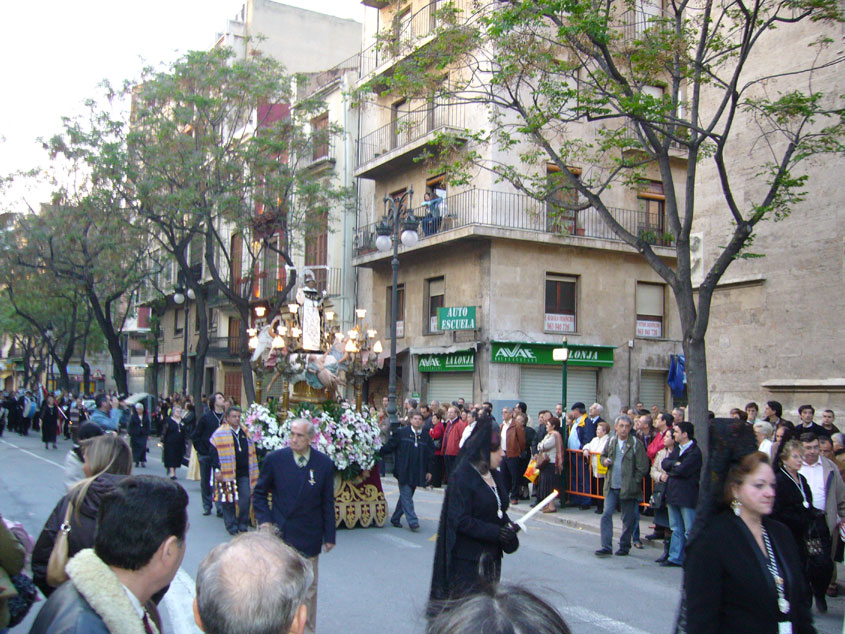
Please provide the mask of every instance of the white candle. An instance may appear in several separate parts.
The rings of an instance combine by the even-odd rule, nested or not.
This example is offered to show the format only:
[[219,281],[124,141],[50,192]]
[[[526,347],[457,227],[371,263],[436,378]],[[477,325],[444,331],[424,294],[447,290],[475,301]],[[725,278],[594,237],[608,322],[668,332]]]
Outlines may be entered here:
[[515,522],[523,532],[527,532],[527,528],[525,522],[531,518],[554,500],[560,493],[556,490],[552,491],[546,498],[539,502],[527,513],[521,518]]

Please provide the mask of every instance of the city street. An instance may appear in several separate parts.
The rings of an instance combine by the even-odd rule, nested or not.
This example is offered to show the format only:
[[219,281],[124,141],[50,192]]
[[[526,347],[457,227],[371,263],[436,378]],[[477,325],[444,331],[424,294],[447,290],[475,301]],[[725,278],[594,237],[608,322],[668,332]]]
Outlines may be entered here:
[[[660,553],[655,547],[633,552],[630,557],[599,560],[592,553],[598,546],[598,536],[585,528],[563,525],[560,512],[554,519],[533,521],[516,554],[505,558],[502,580],[524,584],[554,604],[576,633],[608,632],[625,634],[670,633],[680,591],[681,570],[658,567],[652,560]],[[390,527],[338,531],[337,548],[320,559],[318,630],[324,633],[346,632],[411,633],[423,631],[422,614],[428,590],[441,492],[418,490],[415,500],[423,529],[417,534]],[[59,451],[46,451],[35,433],[26,438],[7,433],[0,441],[0,514],[21,521],[35,539],[49,513],[62,493],[63,458],[71,443],[59,440]],[[188,542],[184,565],[164,600],[162,614],[166,622],[165,631],[178,633],[195,632],[191,611],[193,578],[203,557],[216,544],[227,538],[221,519],[202,516],[198,482],[184,480],[185,468],[178,475],[191,497]],[[830,613],[815,620],[819,632],[842,632],[844,598],[829,599]],[[165,475],[153,439],[149,466],[138,473]],[[398,496],[394,480],[388,478],[384,486],[391,510]],[[13,631],[26,632],[41,604],[36,604],[25,622]]]

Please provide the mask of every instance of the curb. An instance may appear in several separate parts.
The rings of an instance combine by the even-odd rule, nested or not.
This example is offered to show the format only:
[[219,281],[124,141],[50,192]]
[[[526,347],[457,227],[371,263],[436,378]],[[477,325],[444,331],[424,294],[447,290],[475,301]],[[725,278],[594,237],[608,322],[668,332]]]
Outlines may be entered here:
[[[600,535],[600,527],[598,523],[591,523],[570,517],[559,509],[556,514],[545,514],[541,517],[532,519],[548,524],[563,526],[595,535]],[[509,506],[508,514],[521,517],[527,513],[530,508],[521,504],[517,507]],[[643,546],[657,550],[663,550],[663,543],[659,541],[651,541],[642,539]],[[382,476],[382,481],[398,488],[398,484],[394,476]],[[445,487],[436,488],[432,487],[426,487],[425,491],[445,495]],[[616,521],[614,528],[614,538],[621,537],[621,521]],[[641,519],[640,529],[642,533],[647,534],[649,530],[648,526],[650,522],[644,525]],[[586,513],[580,510],[576,513]]]

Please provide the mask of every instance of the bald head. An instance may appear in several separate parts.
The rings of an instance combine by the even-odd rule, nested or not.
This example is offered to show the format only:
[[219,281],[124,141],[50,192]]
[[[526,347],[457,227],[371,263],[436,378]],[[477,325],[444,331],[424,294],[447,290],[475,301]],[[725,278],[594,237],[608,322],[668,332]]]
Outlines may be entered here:
[[196,579],[195,618],[203,631],[209,634],[275,634],[301,631],[305,623],[306,609],[304,605],[305,594],[313,579],[311,563],[271,533],[256,532],[242,535],[213,549],[200,564]]

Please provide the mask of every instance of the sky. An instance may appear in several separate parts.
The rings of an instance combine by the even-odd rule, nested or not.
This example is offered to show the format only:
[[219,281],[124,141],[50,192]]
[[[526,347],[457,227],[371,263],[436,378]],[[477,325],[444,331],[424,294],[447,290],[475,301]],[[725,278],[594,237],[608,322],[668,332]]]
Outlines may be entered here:
[[[135,76],[145,64],[171,61],[185,51],[209,48],[226,25],[226,20],[235,16],[244,0],[13,0],[3,5],[4,34],[0,41],[0,57],[3,61],[4,98],[0,100],[0,176],[45,163],[45,155],[36,139],[48,137],[59,131],[62,116],[78,113],[84,100],[98,94],[97,86],[105,77],[116,84]],[[284,4],[362,21],[364,9],[359,0],[285,0]],[[32,203],[38,192],[23,194]]]

